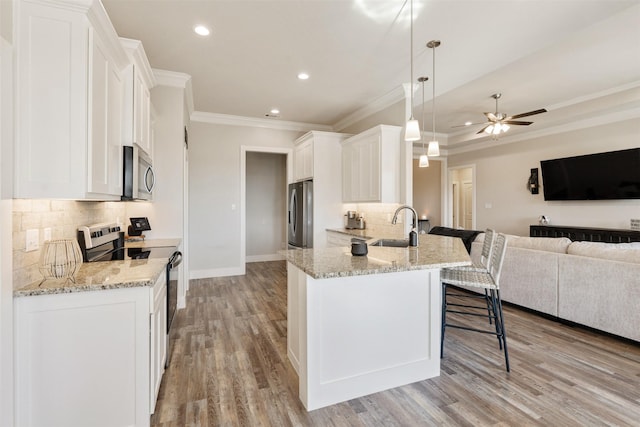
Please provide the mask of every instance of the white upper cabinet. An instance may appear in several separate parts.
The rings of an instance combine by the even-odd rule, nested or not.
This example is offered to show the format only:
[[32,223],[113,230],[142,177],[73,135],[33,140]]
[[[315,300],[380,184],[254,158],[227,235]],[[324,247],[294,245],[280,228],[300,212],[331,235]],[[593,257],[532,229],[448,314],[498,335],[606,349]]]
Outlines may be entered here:
[[306,134],[304,138],[299,139],[296,143],[293,154],[294,174],[294,181],[299,181],[311,179],[313,178],[314,164],[313,142],[314,143],[312,134]]
[[69,1],[44,2],[24,0],[15,3],[17,20],[16,24],[17,92],[16,110],[15,179],[14,198],[52,198],[118,200],[122,192],[121,106],[122,88],[121,72],[129,61],[100,3]]
[[121,112],[123,84],[120,70],[110,61],[106,47],[99,37],[90,29],[89,73],[92,78],[89,94],[89,132],[90,136],[88,147],[89,171],[89,192],[116,195],[122,195],[122,159],[123,153],[121,139],[121,132],[122,116]]
[[400,199],[400,145],[401,127],[384,125],[380,125],[345,140],[342,146],[342,197],[344,203],[365,202],[399,203]]
[[153,157],[152,149],[151,112],[150,90],[155,84],[155,80],[141,41],[124,38],[120,38],[122,45],[128,54],[131,62],[130,66],[125,70],[124,77],[123,132],[123,145],[129,145],[136,144],[151,157]]

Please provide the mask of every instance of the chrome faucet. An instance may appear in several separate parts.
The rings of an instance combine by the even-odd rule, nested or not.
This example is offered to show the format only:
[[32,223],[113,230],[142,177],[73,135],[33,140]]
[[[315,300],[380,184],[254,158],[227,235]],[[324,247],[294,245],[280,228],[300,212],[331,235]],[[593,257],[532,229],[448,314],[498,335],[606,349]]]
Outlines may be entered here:
[[392,223],[394,226],[397,222],[398,215],[401,210],[406,209],[410,210],[413,216],[412,223],[412,229],[409,235],[409,242],[410,246],[418,246],[417,237],[417,217],[418,219],[417,213],[413,207],[407,205],[403,205],[398,207],[394,214],[392,221]]

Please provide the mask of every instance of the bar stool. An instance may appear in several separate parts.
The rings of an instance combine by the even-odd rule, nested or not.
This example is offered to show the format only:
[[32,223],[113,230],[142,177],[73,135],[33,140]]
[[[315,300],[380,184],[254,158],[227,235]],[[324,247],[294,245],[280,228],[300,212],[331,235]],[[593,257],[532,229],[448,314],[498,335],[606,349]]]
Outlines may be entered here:
[[493,229],[486,229],[482,248],[479,262],[475,262],[470,266],[454,267],[454,269],[473,270],[484,271],[488,271],[488,264],[490,260],[496,233]]
[[[443,269],[441,273],[442,293],[441,357],[443,358],[445,330],[448,327],[496,335],[500,350],[504,350],[506,367],[508,373],[510,370],[502,306],[499,290],[499,280],[507,245],[506,236],[501,233],[491,233],[494,235],[486,270],[469,268],[457,268]],[[489,306],[468,305],[448,302],[448,297],[461,295],[448,291],[449,286],[475,287],[484,289]],[[490,323],[494,324],[495,330],[480,329],[447,322],[447,313],[488,318]]]
[[[490,260],[496,233],[493,229],[486,229],[483,244],[479,261],[475,261],[471,266],[451,267],[442,270],[475,271],[488,272]],[[464,293],[458,293],[454,294],[450,292],[450,296],[454,295],[460,298],[475,299],[483,299],[486,305],[489,316],[489,323],[492,324],[491,307],[491,300],[487,289],[485,289],[483,295]],[[451,271],[443,274],[451,276],[455,272]]]

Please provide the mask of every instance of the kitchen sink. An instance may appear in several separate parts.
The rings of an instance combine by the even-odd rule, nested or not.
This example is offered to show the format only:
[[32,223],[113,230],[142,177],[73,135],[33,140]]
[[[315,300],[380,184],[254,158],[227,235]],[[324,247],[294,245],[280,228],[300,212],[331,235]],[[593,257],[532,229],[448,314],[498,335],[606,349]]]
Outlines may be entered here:
[[404,239],[380,239],[370,244],[370,246],[394,247],[400,247],[404,248],[409,246],[409,241]]

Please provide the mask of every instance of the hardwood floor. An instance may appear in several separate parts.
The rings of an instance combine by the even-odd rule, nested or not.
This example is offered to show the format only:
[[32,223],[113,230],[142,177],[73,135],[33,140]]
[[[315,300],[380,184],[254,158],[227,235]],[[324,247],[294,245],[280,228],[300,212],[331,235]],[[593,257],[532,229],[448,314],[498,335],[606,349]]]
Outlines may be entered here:
[[172,331],[172,359],[163,379],[155,414],[151,418],[152,426],[411,426],[450,425],[473,426],[596,426],[605,425],[640,426],[640,345],[560,323],[505,305],[505,320],[512,373],[505,372],[503,354],[498,350],[497,341],[493,336],[452,329],[447,330],[444,356],[439,377],[371,395],[307,413],[298,398],[297,376],[286,357],[286,266],[284,262],[247,263],[247,275],[191,281],[186,309],[178,311]]

